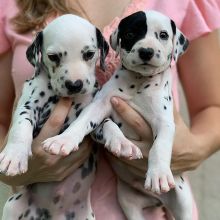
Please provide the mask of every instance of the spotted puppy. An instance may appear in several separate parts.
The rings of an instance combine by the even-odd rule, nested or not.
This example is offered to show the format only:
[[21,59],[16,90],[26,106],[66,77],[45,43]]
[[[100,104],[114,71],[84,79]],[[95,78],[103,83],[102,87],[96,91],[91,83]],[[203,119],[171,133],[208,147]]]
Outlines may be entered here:
[[[100,31],[87,21],[77,16],[71,15],[64,15],[52,21],[42,32],[39,32],[34,41],[27,50],[27,57],[30,62],[35,68],[35,73],[33,77],[25,83],[21,97],[14,112],[12,126],[9,133],[7,145],[0,154],[0,170],[10,177],[16,175],[26,172],[28,168],[28,159],[31,155],[31,149],[32,141],[39,133],[43,125],[53,110],[60,97],[68,97],[73,98],[72,107],[60,133],[64,131],[72,121],[76,119],[84,107],[90,103],[97,89],[97,84],[95,74],[95,65],[100,53],[100,60],[102,68],[104,67],[104,60],[108,52],[108,45],[104,39]],[[64,220],[76,219],[80,220],[95,219],[90,203],[90,187],[94,177],[96,157],[94,151],[84,163],[73,173],[63,181],[58,183],[38,183],[26,187],[20,192],[14,195],[6,202],[2,220],[29,219],[43,219]]]
[[[177,176],[173,177],[170,167],[171,156],[175,127],[173,115],[172,76],[170,68],[172,60],[176,61],[181,54],[185,51],[188,45],[188,41],[176,26],[172,20],[164,15],[155,11],[140,11],[123,19],[120,23],[117,29],[111,36],[110,42],[113,49],[120,55],[121,63],[121,67],[115,72],[111,78],[96,95],[92,103],[85,108],[77,119],[60,135],[47,139],[44,143],[44,148],[50,151],[57,152],[63,151],[68,153],[78,148],[78,144],[82,141],[85,135],[89,133],[98,125],[107,117],[111,116],[113,120],[107,119],[101,124],[100,133],[95,133],[99,140],[103,138],[106,146],[110,151],[119,156],[130,156],[134,158],[141,158],[142,155],[136,146],[129,143],[126,137],[136,140],[140,139],[134,130],[129,129],[123,121],[117,116],[112,107],[110,101],[111,97],[118,96],[126,100],[128,104],[138,111],[151,126],[154,139],[149,153],[148,168],[146,175],[146,179],[134,172],[127,165],[119,163],[116,157],[112,164],[120,179],[118,187],[118,197],[125,214],[129,220],[143,220],[142,208],[157,204],[160,200],[170,209],[177,220],[190,220],[192,215],[192,200],[189,187],[181,176]],[[142,182],[142,188],[139,187],[139,193],[126,184],[134,185],[134,181]],[[168,193],[155,197],[147,196],[148,191],[152,196],[164,192]],[[120,124],[121,130],[116,124]]]

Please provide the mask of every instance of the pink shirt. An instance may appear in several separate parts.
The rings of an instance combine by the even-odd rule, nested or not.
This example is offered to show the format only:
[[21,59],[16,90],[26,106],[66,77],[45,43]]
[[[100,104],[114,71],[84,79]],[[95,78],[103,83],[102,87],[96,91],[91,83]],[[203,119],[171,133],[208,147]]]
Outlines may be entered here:
[[[136,11],[151,9],[157,10],[167,15],[174,20],[178,28],[186,35],[189,40],[192,40],[220,27],[220,0],[186,0],[182,1],[172,0],[133,0],[124,11],[123,15],[114,19],[109,25],[104,28],[103,33],[106,39],[108,40],[111,33],[115,29],[122,18]],[[34,35],[30,33],[23,35],[17,34],[13,29],[10,23],[10,19],[16,14],[17,10],[14,0],[0,0],[0,55],[9,50],[13,50],[13,57],[11,71],[15,87],[16,94],[19,95],[24,81],[31,76],[33,72],[33,68],[28,62],[25,55],[27,46],[31,43]],[[92,203],[97,220],[107,219],[112,220],[125,220],[119,208],[116,197],[116,178],[103,155],[98,165],[97,177],[92,189]],[[118,64],[118,60],[115,57],[115,53],[110,49],[107,59],[107,69],[104,74],[98,67],[98,77],[101,83],[104,83],[112,74]],[[173,92],[176,103],[178,104],[177,82],[178,78],[176,68],[176,66],[173,66]],[[148,215],[149,219],[163,219],[163,212],[159,210],[148,210]],[[196,214],[192,219],[197,219]]]

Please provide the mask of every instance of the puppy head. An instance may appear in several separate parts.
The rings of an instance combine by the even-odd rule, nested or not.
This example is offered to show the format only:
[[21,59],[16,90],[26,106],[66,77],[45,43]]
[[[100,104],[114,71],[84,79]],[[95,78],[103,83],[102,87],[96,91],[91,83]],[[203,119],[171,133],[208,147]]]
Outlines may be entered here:
[[48,25],[43,31],[38,34],[33,42],[27,50],[27,58],[32,65],[36,67],[42,65],[47,69],[48,75],[52,88],[57,95],[62,96],[72,97],[78,94],[83,94],[90,93],[93,91],[96,79],[95,78],[95,66],[99,56],[99,49],[100,51],[100,66],[104,69],[104,61],[109,48],[100,31],[87,21],[84,19],[77,16],[68,14],[69,15],[64,15],[57,18]]
[[188,45],[188,41],[184,35],[177,29],[175,23],[171,19],[164,15],[158,12],[154,11],[139,11],[121,20],[117,29],[113,33],[110,38],[110,43],[113,49],[118,53],[120,53],[121,62],[126,68],[133,71],[138,72],[145,76],[154,75],[167,69],[170,65],[172,58],[176,61],[180,55],[184,53]]

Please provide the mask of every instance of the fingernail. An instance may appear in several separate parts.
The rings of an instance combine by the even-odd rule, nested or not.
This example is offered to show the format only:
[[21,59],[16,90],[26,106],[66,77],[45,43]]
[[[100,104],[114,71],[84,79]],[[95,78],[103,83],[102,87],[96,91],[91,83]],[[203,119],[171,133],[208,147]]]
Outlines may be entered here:
[[111,100],[112,104],[115,106],[119,105],[118,104],[118,101],[116,97],[113,97]]

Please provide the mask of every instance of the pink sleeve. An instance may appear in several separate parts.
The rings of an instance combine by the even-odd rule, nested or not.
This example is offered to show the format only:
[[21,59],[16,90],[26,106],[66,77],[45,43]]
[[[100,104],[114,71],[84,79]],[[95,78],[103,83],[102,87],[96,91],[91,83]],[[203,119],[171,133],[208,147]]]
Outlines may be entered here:
[[186,36],[191,40],[192,40],[203,35],[208,33],[216,29],[220,28],[220,1],[218,0],[190,0],[188,5],[187,12],[182,24],[181,29]]
[[0,54],[4,53],[5,52],[10,48],[10,44],[5,33],[5,19],[3,7],[5,8],[7,3],[7,1],[1,0],[0,3]]

